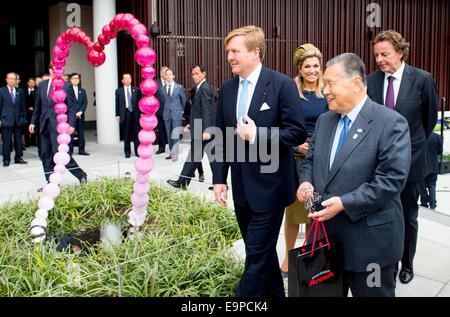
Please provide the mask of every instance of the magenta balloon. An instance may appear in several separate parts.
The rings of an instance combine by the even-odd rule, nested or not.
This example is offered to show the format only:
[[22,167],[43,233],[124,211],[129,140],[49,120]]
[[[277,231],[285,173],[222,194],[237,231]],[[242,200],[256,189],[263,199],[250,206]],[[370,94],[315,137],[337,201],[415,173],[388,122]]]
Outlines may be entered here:
[[141,82],[140,87],[141,90],[145,95],[150,96],[154,95],[158,89],[158,84],[152,79],[146,79]]
[[134,186],[134,193],[139,194],[137,195],[142,195],[147,194],[150,189],[150,187],[149,183],[135,183]]
[[56,166],[55,164],[54,171],[56,173],[63,174],[66,170],[66,169],[65,165],[61,164],[57,164]]
[[132,26],[130,30],[131,36],[136,40],[140,34],[142,34],[147,35],[148,33],[147,27],[141,23],[140,23]]
[[69,133],[70,131],[70,127],[68,123],[64,122],[57,124],[57,130],[59,134],[65,133]]
[[[147,193],[149,191],[147,191],[143,194],[133,193],[131,197],[131,201],[134,207],[142,207],[146,206],[149,200],[149,197]],[[144,189],[146,188],[141,188]]]
[[66,60],[65,59],[53,58],[52,61],[53,66],[57,68],[63,68],[65,65],[66,64]]
[[69,49],[71,46],[71,44],[66,42],[66,40],[65,42],[61,36],[59,36],[56,41],[56,46],[57,46],[62,50],[69,50]]
[[60,144],[58,147],[58,152],[62,152],[67,153],[71,150],[70,149],[69,145],[65,144]]
[[157,117],[154,115],[150,115],[142,114],[140,120],[140,124],[143,129],[147,131],[151,131],[152,130],[157,126],[158,122]]
[[56,172],[57,173],[52,173],[49,178],[49,181],[52,183],[59,185],[62,183],[63,179],[62,175],[60,173]]
[[58,114],[56,118],[58,123],[63,123],[68,121],[68,117],[67,114],[63,113],[59,114]]
[[68,57],[70,53],[69,51],[61,48],[60,46],[56,45],[53,49],[53,53],[54,57],[58,58],[59,59],[64,59]]
[[[59,114],[65,114],[67,110],[67,105],[64,103],[59,103],[54,106],[54,110]],[[61,121],[64,122],[66,121]]]
[[134,26],[141,23],[140,22],[138,19],[134,18],[135,19],[131,19],[129,22],[129,29],[130,29]]
[[149,173],[152,170],[154,166],[154,161],[151,159],[147,159],[139,158],[136,160],[135,167],[137,172],[143,174]]
[[121,28],[121,21],[124,15],[123,13],[118,13],[113,19],[110,23],[110,25],[113,25],[117,27],[117,28]]
[[[70,160],[70,155],[67,153],[61,152],[57,152],[54,156],[53,160],[56,165],[62,165],[64,166],[68,164]],[[70,136],[69,137],[70,139]]]
[[121,23],[124,29],[129,29],[130,25],[131,24],[129,24],[131,20],[135,19],[135,18],[132,14],[128,13],[124,14],[121,20]]
[[148,47],[150,44],[150,39],[147,35],[143,34],[139,34],[136,40],[136,45],[140,48],[144,47]]
[[88,61],[95,67],[97,67],[101,65],[105,62],[106,58],[106,56],[104,52],[99,52],[94,50],[90,50],[88,53]]
[[79,28],[77,27],[73,27],[69,29],[68,32],[72,37],[74,39],[76,38],[77,34],[78,34],[83,31]]
[[98,42],[103,45],[106,45],[110,43],[110,40],[106,38],[105,37],[103,34],[100,34],[98,37]]
[[63,89],[60,89],[52,91],[52,100],[57,103],[63,103],[65,101],[66,97],[66,93]]
[[64,75],[64,71],[61,69],[54,69],[54,73],[55,77],[62,77]]
[[56,77],[52,80],[52,84],[56,89],[60,89],[64,87],[65,83],[65,82],[61,77],[57,77],[56,79]]
[[108,24],[102,28],[102,33],[105,39],[110,40],[116,37],[117,35],[113,30],[112,32],[110,25]]
[[135,53],[135,59],[138,64],[142,66],[148,66],[153,64],[156,60],[156,54],[152,48],[148,47],[143,47],[138,49]]
[[141,73],[141,74],[144,79],[153,78],[156,76],[156,72],[154,68],[151,66],[146,66],[142,68]]
[[150,97],[145,96],[147,97],[142,97],[138,104],[141,111],[146,114],[150,114],[151,115],[156,113],[160,105],[159,100],[154,96],[148,96]]
[[153,143],[156,139],[156,136],[154,131],[149,131],[141,130],[138,135],[139,140],[142,144],[146,145],[153,144]]
[[49,197],[53,199],[57,197],[59,195],[60,191],[60,189],[58,185],[53,183],[49,183],[45,185],[43,191],[44,196]]
[[149,175],[148,173],[144,174],[138,173],[136,175],[136,182],[141,183],[147,183],[148,181]]
[[57,138],[58,143],[61,144],[67,144],[67,145],[71,142],[71,138],[70,134],[66,133],[62,133],[64,134],[59,134]]
[[141,157],[145,159],[151,158],[153,154],[153,145],[151,144],[143,145],[145,144],[140,144],[138,148],[138,153],[139,157]]
[[104,49],[105,48],[104,45],[98,42],[94,44],[94,50],[100,52],[102,52]]

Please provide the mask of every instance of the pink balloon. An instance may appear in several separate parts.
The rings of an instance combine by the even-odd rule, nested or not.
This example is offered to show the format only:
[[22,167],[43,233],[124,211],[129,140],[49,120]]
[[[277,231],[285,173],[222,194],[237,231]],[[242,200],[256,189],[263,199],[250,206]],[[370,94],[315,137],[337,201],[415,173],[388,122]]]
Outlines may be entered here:
[[57,124],[57,129],[58,133],[62,134],[65,133],[69,133],[70,131],[70,127],[68,123],[64,122]]
[[68,121],[68,117],[67,115],[63,113],[64,114],[58,114],[56,118],[58,123],[63,123]]
[[51,210],[54,206],[54,201],[52,198],[43,196],[45,197],[40,198],[38,205],[39,209],[49,211],[47,210]]
[[154,96],[148,96],[150,97],[145,96],[147,97],[142,97],[138,104],[141,111],[145,114],[149,114],[151,115],[156,113],[160,105],[159,100]]
[[61,77],[65,74],[64,73],[63,69],[54,69],[54,73],[55,77]]
[[[58,103],[54,106],[54,110],[59,114],[64,114],[67,110],[67,105],[65,103],[61,102],[62,103]],[[66,120],[62,122],[68,121]],[[63,100],[64,102],[64,99]]]
[[62,49],[60,46],[56,45],[53,49],[53,53],[54,57],[61,59],[64,59],[68,57],[70,53],[71,52],[65,49]]
[[103,44],[101,44],[98,42],[94,44],[94,50],[100,52],[102,52],[104,49],[105,48]]
[[46,184],[43,190],[44,197],[45,196],[49,197],[53,199],[54,199],[59,195],[60,191],[60,189],[58,185],[53,183],[49,183],[47,184]]
[[136,175],[136,182],[141,183],[148,183],[149,175],[148,173],[144,174],[138,173]]
[[140,124],[143,129],[147,131],[151,131],[152,130],[157,126],[158,122],[158,120],[156,116],[155,115],[151,115],[143,114],[140,119]]
[[71,35],[73,39],[75,39],[77,35],[81,32],[83,31],[79,28],[77,27],[73,27],[67,30],[67,32]]
[[[59,134],[57,138],[58,143],[61,144],[69,144],[71,142],[71,138],[69,134],[65,133],[61,134]],[[58,164],[57,162],[56,164]]]
[[65,144],[60,144],[58,147],[58,152],[62,152],[67,153],[71,150],[70,149],[69,145]]
[[89,50],[88,55],[88,61],[95,67],[97,67],[101,65],[105,62],[106,58],[106,56],[104,52],[103,51],[99,52],[95,50]]
[[153,144],[153,143],[156,139],[156,135],[154,131],[149,131],[141,130],[138,135],[139,140],[142,144],[147,145]]
[[138,49],[135,53],[135,59],[138,64],[142,66],[148,66],[153,64],[156,60],[156,54],[152,48],[148,47],[143,47]]
[[134,206],[132,212],[134,212],[136,222],[139,223],[143,223],[145,220],[147,212],[147,206],[139,207],[136,206],[135,208]]
[[134,193],[139,194],[137,195],[142,195],[147,194],[150,188],[150,187],[149,183],[135,183],[134,186]]
[[158,89],[158,84],[152,79],[146,79],[142,81],[140,85],[140,88],[143,93],[144,94],[148,96],[154,95]]
[[131,19],[129,22],[129,29],[131,30],[132,27],[138,24],[140,24],[140,21],[138,19],[134,18],[135,19]]
[[140,23],[132,26],[130,30],[131,36],[136,40],[140,34],[142,34],[147,35],[148,33],[147,27],[144,25]]
[[152,170],[154,166],[154,161],[151,159],[147,159],[139,158],[136,160],[135,167],[137,172],[143,174],[149,173]]
[[130,25],[129,26],[130,21],[135,19],[135,18],[132,14],[128,13],[124,14],[121,20],[121,24],[123,25],[124,29],[128,29]]
[[56,46],[57,46],[62,50],[69,50],[71,46],[71,43],[64,40],[63,40],[62,36],[59,36],[56,41]]
[[138,153],[139,157],[141,157],[145,159],[150,158],[153,154],[153,145],[151,144],[146,145],[142,144],[140,144],[138,148]]
[[51,83],[54,88],[55,86],[55,89],[60,89],[64,87],[65,83],[65,82],[62,78],[58,76],[59,77],[55,77],[52,81],[52,83]]
[[[56,165],[64,165],[64,166],[68,164],[70,160],[70,157],[68,153],[61,152],[57,152],[54,156],[53,160]],[[70,136],[69,137],[70,139]]]
[[60,89],[52,91],[52,100],[57,103],[63,103],[65,101],[66,97],[66,93],[63,89]]
[[141,73],[141,74],[144,79],[153,78],[156,76],[156,72],[154,68],[150,66],[146,66],[142,68]]
[[136,192],[132,194],[131,199],[131,201],[134,207],[142,207],[146,206],[149,200],[149,197],[147,193],[148,191],[145,192],[145,193],[141,195],[136,193]]
[[117,35],[111,28],[109,24],[106,24],[102,29],[102,33],[105,39],[108,40],[114,39]]
[[66,169],[65,165],[61,164],[57,164],[56,166],[55,164],[54,171],[56,173],[63,174],[66,170]]
[[52,173],[49,178],[49,180],[52,184],[53,183],[57,185],[60,185],[62,183],[63,179],[62,175],[59,173]]
[[53,58],[52,61],[53,66],[57,68],[63,68],[65,65],[66,64],[66,60],[65,59]]
[[110,39],[104,38],[106,37],[102,34],[101,33],[98,37],[98,43],[102,45],[106,45],[110,43]]
[[117,27],[117,28],[121,27],[121,21],[124,15],[123,13],[118,13],[113,19],[110,23],[111,26],[111,24],[113,25]]
[[150,44],[150,39],[147,35],[143,34],[139,34],[136,40],[136,45],[140,48],[144,47],[148,47]]

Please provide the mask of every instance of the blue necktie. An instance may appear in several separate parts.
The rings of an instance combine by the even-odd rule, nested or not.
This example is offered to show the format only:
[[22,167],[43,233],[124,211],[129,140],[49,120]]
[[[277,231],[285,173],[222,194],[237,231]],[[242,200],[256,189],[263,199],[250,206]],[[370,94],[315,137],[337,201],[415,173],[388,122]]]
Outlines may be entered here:
[[243,79],[241,82],[243,86],[240,96],[239,100],[238,109],[238,115],[237,120],[247,113],[247,108],[248,90],[248,86],[249,82],[247,79]]
[[339,138],[338,145],[336,151],[335,157],[337,156],[342,147],[344,143],[346,138],[349,131],[351,120],[346,116],[345,115],[342,119],[344,124],[344,126],[342,130]]
[[10,93],[12,100],[12,102],[15,103],[15,98],[14,89],[12,88],[10,89]]

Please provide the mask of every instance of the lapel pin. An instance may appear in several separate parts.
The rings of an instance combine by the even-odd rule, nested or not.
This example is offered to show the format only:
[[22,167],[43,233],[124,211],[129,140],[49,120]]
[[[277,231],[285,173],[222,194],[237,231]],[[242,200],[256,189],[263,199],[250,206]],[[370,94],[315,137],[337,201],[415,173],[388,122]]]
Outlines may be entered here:
[[362,129],[358,129],[357,131],[358,133],[362,133],[364,131]]
[[354,134],[353,137],[354,141],[355,140],[358,138],[358,134]]

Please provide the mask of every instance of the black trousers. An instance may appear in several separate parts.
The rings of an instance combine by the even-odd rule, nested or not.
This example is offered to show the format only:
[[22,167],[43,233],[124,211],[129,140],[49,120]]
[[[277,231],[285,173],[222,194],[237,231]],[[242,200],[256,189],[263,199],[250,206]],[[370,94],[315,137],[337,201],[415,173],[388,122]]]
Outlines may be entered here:
[[131,154],[131,134],[133,135],[134,147],[134,151],[136,156],[138,156],[139,139],[138,136],[140,129],[140,124],[135,118],[132,112],[131,112],[127,110],[125,112],[125,117],[123,123],[124,146],[124,150],[125,154]]
[[[51,133],[47,122],[40,134],[41,153],[40,155],[47,183],[51,174],[54,170],[55,163],[53,161],[53,156],[58,150],[57,133]],[[70,154],[70,160],[66,167],[80,182],[83,177],[86,177],[86,173],[82,170],[76,162]]]
[[244,240],[246,253],[245,268],[244,272],[236,291],[236,296],[241,297],[276,297],[280,298],[285,296],[284,287],[280,269],[276,250],[276,246],[283,217],[284,207],[270,212],[257,212],[253,210],[248,206],[243,206],[235,205],[235,210],[240,230]]
[[203,157],[205,145],[209,142],[202,142],[201,140],[197,140],[191,139],[191,146],[190,151],[185,162],[179,178],[178,182],[184,186],[188,186],[191,180],[195,175],[195,170],[198,170],[200,175],[204,174],[202,163],[201,161]]
[[168,143],[167,137],[167,133],[165,128],[165,124],[163,118],[158,116],[157,119],[158,119],[158,123],[156,129],[157,142],[159,147],[158,150],[165,150],[165,148]]
[[366,272],[356,272],[344,270],[344,294],[347,294],[350,288],[353,297],[395,297],[396,280],[397,270],[395,264],[387,267],[381,268],[379,272],[374,271]]
[[[29,131],[29,126],[27,125],[25,125],[22,129],[25,141],[26,146],[36,146],[37,144],[37,138],[36,133],[31,134]],[[27,122],[31,122],[31,119],[33,111],[31,111],[27,110]]]
[[84,112],[81,117],[76,119],[75,126],[75,128],[78,134],[78,145],[79,151],[84,151],[85,149],[85,137],[84,133],[85,125],[85,119]]
[[401,194],[401,199],[404,217],[405,225],[404,254],[401,261],[402,263],[402,267],[413,269],[413,260],[415,255],[417,242],[418,230],[418,209],[419,187],[419,182],[415,182],[411,183],[407,183]]
[[22,143],[22,127],[15,126],[13,127],[1,127],[2,137],[2,144],[3,142],[2,148],[3,162],[10,162],[11,158],[12,144],[12,138],[14,134],[14,140],[15,160],[19,159],[23,156]]
[[430,207],[431,209],[435,209],[437,205],[436,196],[436,185],[438,174],[436,173],[432,173],[428,175],[427,175],[425,179],[420,183],[420,197],[421,205]]

